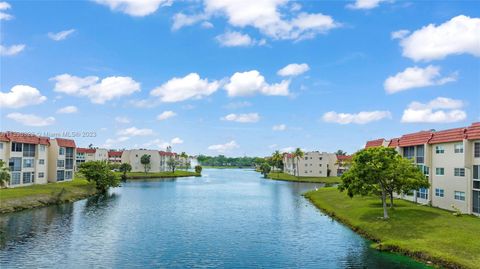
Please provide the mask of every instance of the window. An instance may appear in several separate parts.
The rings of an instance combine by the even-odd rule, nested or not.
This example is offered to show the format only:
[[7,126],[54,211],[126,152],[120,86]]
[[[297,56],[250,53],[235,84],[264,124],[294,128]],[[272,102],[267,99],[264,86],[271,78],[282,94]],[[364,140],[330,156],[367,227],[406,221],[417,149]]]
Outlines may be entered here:
[[17,143],[13,142],[11,145],[11,151],[14,152],[21,152],[22,150],[22,145],[21,143]]
[[476,180],[474,180],[473,183],[473,188],[476,189],[480,189],[480,181]]
[[319,164],[319,167],[322,167],[322,164]]
[[305,167],[309,166],[307,165],[309,164],[305,164]]
[[35,157],[35,144],[23,144],[23,156],[26,157]]
[[463,153],[464,151],[463,143],[458,143],[454,145],[454,153]]
[[480,158],[480,142],[476,142],[475,144],[474,142],[474,157],[476,158]]
[[454,176],[463,177],[465,176],[465,169],[463,168],[454,168]]
[[436,146],[436,154],[442,154],[446,151],[445,150],[443,146]]
[[60,168],[64,168],[65,164],[65,161],[63,160],[57,160],[57,167]]
[[67,180],[71,180],[72,178],[72,171],[65,171],[65,179]]
[[417,197],[423,199],[428,199],[428,189],[424,188],[420,188],[422,189],[419,189],[417,193]]
[[454,194],[454,199],[456,200],[465,201],[465,192],[455,191]]
[[34,181],[34,173],[32,172],[24,172],[23,175],[23,184],[33,183]]
[[64,181],[65,177],[64,179],[65,173],[64,175],[64,170],[57,170],[57,181]]
[[0,150],[3,150],[3,143],[0,143]]
[[443,176],[444,174],[444,168],[438,168],[437,166],[436,171],[436,175],[439,176]]
[[319,157],[319,160],[322,160],[322,157]]
[[38,178],[44,178],[44,172],[39,172],[38,174]]
[[19,172],[12,172],[11,175],[10,184],[13,185],[17,185],[21,183],[20,181],[21,179],[21,173]]
[[15,171],[21,171],[22,167],[22,158],[16,157],[12,158],[10,158],[9,165],[10,171],[14,172]]
[[416,163],[424,163],[424,147],[422,144],[421,146],[417,146],[416,149]]
[[39,151],[41,152],[45,152],[45,145],[39,145]]
[[59,155],[65,155],[65,148],[61,147],[59,149]]
[[480,165],[474,165],[473,168],[473,179],[475,179],[480,180]]
[[444,197],[444,189],[442,189],[436,188],[435,191],[435,196],[440,197]]
[[43,159],[39,159],[39,165],[44,165],[45,164],[45,160]]
[[74,152],[74,148],[68,147],[70,148],[66,148],[65,153],[66,151],[66,157],[69,158],[73,158]]
[[308,157],[305,157],[305,160],[308,160]]
[[26,168],[33,168],[34,166],[34,159],[32,158],[23,158],[23,167]]
[[415,147],[413,146],[409,146],[411,147],[404,147],[403,152],[403,157],[410,159],[413,159],[415,154]]
[[65,162],[65,169],[73,169],[73,159],[66,159]]

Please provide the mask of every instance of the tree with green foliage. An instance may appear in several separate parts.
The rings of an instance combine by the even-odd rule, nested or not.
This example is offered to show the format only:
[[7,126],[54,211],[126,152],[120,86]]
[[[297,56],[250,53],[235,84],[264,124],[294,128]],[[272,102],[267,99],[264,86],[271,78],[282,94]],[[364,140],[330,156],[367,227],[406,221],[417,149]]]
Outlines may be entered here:
[[179,156],[182,161],[182,166],[183,168],[187,168],[188,157],[190,157],[184,152],[182,152]]
[[5,187],[10,180],[10,176],[9,169],[6,165],[4,161],[0,160],[0,186],[1,188]]
[[296,149],[292,154],[293,158],[296,160],[297,164],[296,169],[297,167],[296,172],[297,170],[297,176],[299,176],[299,170],[300,172],[299,163],[299,159],[304,157],[304,153],[300,148],[296,148]]
[[268,163],[264,163],[260,166],[260,170],[262,174],[265,177],[263,178],[267,178],[269,173],[270,173],[271,169],[271,167]]
[[80,167],[79,172],[84,175],[86,179],[90,182],[95,182],[96,188],[99,192],[105,192],[111,187],[115,187],[119,186],[119,180],[115,173],[110,170],[108,164],[103,161],[89,161],[81,164]]
[[120,168],[121,164],[119,163],[108,163],[109,168],[112,170],[118,170]]
[[272,155],[271,157],[271,161],[273,165],[273,166],[277,172],[277,177],[281,168],[283,168],[283,155],[279,152],[281,151],[276,150]]
[[393,198],[394,192],[403,193],[418,187],[428,187],[428,182],[424,175],[408,160],[403,159],[393,148],[379,147],[375,147],[361,150],[354,154],[350,169],[341,176],[342,182],[339,186],[339,191],[346,191],[351,198],[355,195],[375,195],[379,196],[382,202],[384,219],[388,219],[387,204],[387,196],[391,197],[391,206],[393,206]]
[[127,177],[127,173],[131,171],[132,170],[132,166],[128,163],[122,163],[119,168],[119,170],[123,173],[122,176],[122,180],[125,181],[126,181]]
[[143,166],[144,166],[144,171],[146,175],[150,169],[151,165],[150,162],[151,162],[150,160],[151,156],[146,154],[145,154],[141,156],[141,160],[140,161]]
[[347,154],[348,153],[344,151],[339,149],[340,150],[338,150],[334,153],[338,156],[346,156]]
[[201,167],[203,166],[197,165],[195,167],[195,171],[197,174],[201,174],[203,168]]
[[173,173],[174,173],[177,166],[178,166],[178,162],[174,157],[170,157],[167,161],[167,165],[172,172]]

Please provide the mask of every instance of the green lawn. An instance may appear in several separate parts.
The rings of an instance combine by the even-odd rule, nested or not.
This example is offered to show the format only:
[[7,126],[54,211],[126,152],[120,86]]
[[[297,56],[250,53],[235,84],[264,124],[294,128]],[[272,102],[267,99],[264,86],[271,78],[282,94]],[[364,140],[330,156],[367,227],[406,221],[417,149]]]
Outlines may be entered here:
[[[149,172],[146,174],[143,172],[131,172],[127,173],[127,178],[130,179],[134,179],[155,178],[164,178],[179,177],[200,176],[202,175],[196,173],[192,171],[176,170],[174,173],[170,172]],[[116,172],[117,175],[121,176],[123,174],[120,172]]]
[[254,167],[248,166],[243,167],[235,166],[201,166],[205,169],[235,169],[252,168]]
[[384,220],[378,217],[383,216],[380,199],[375,197],[356,197],[352,199],[345,194],[333,188],[324,188],[306,193],[305,196],[323,211],[346,224],[365,236],[377,242],[376,247],[403,253],[424,261],[431,261],[444,267],[465,268],[480,268],[480,218],[467,215],[459,217],[453,216],[451,212],[402,200],[395,200],[396,206],[395,210],[389,210],[390,220]]
[[340,177],[299,177],[288,174],[282,172],[278,173],[276,172],[272,172],[268,174],[268,178],[275,180],[291,181],[298,182],[319,183],[330,183],[328,184],[340,183],[341,181]]

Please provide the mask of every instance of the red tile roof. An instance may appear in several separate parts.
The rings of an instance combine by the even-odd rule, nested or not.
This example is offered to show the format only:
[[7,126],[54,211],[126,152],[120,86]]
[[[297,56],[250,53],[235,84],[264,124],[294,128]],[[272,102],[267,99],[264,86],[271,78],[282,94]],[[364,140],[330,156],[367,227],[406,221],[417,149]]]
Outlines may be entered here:
[[108,153],[108,157],[121,157],[123,153],[123,151],[109,151]]
[[368,141],[367,142],[365,146],[365,148],[375,147],[382,146],[384,141],[386,140],[382,138],[380,139],[379,139]]
[[452,129],[435,132],[433,133],[433,137],[429,140],[429,144],[434,144],[452,142],[462,141],[466,136],[466,134],[467,128],[454,128],[456,129]]
[[394,148],[399,146],[400,140],[399,138],[395,138],[391,139],[388,145],[388,147]]
[[466,134],[466,138],[471,140],[476,139],[480,139],[480,122],[474,122],[476,123],[472,123],[472,125],[468,127],[467,128]]
[[55,139],[57,142],[58,146],[63,147],[69,147],[76,148],[76,146],[75,141],[70,139],[57,138]]
[[36,144],[49,145],[49,138],[47,137],[43,137],[30,134],[26,133],[12,132],[7,132],[3,133],[0,133],[0,141],[9,142],[14,142],[32,144]]
[[420,145],[426,144],[429,142],[433,135],[433,131],[422,131],[418,132],[404,135],[401,136],[399,140],[399,146],[402,147]]
[[163,151],[159,151],[159,155],[162,156],[176,156],[176,153]]
[[87,153],[94,154],[96,151],[96,149],[86,148],[77,148],[76,151],[78,153]]
[[350,160],[352,159],[352,156],[348,155],[337,155],[337,160],[341,161]]

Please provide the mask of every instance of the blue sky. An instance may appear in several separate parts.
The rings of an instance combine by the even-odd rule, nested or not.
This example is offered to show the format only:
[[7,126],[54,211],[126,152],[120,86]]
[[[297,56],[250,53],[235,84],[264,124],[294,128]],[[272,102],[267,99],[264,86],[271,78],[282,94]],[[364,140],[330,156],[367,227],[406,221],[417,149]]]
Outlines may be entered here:
[[366,140],[382,137],[389,138],[424,129],[444,129],[468,125],[480,119],[480,10],[476,1],[295,1],[279,0],[251,1],[180,1],[154,0],[142,3],[134,0],[100,0],[96,1],[16,1],[0,2],[0,102],[1,108],[0,129],[45,134],[75,132],[77,145],[116,148],[162,148],[171,144],[175,151],[186,151],[191,154],[266,155],[277,149],[286,150],[296,146],[308,150],[334,151],[340,148],[350,153],[363,146]]

